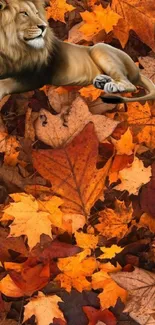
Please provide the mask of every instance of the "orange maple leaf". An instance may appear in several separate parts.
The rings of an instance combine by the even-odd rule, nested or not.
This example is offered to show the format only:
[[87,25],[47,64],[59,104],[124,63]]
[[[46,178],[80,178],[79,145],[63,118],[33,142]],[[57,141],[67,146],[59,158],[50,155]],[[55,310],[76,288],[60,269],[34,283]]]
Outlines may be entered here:
[[113,26],[116,25],[121,16],[119,15],[110,8],[110,6],[109,6],[105,9],[103,8],[101,4],[97,6],[95,6],[93,7],[93,11],[91,12],[86,11],[79,14],[82,16],[84,23],[84,25],[80,27],[80,31],[85,35],[89,36],[100,33],[98,31],[105,30],[107,34],[108,33],[113,30]]
[[95,101],[103,92],[104,91],[100,89],[96,89],[93,85],[90,85],[86,87],[82,87],[79,91],[79,92],[81,95],[82,96],[88,98],[89,98],[93,101]]
[[50,6],[46,8],[47,12],[47,19],[53,18],[56,22],[58,20],[65,23],[65,21],[64,16],[66,12],[71,11],[75,9],[72,5],[66,3],[66,0],[54,0],[50,1]]
[[98,154],[98,146],[99,144],[95,133],[93,124],[89,123],[84,129],[73,141],[64,148],[49,150],[45,150],[33,151],[33,165],[42,176],[51,181],[53,190],[59,196],[61,196],[64,202],[61,206],[62,210],[67,213],[75,213],[82,214],[86,216],[88,215],[92,206],[102,193],[106,177],[111,164],[111,157],[107,162],[103,168],[97,169],[96,165]]
[[98,243],[98,236],[95,236],[91,234],[86,234],[82,232],[76,232],[75,235],[76,241],[78,246],[82,248],[87,249],[85,248],[95,249]]
[[102,235],[107,237],[108,238],[114,237],[121,238],[125,235],[128,230],[128,223],[132,220],[132,216],[133,210],[131,206],[127,207],[125,206],[124,202],[118,201],[118,199],[115,203],[115,210],[114,210],[107,208],[100,212],[99,213],[99,219],[100,223],[96,225],[95,226],[95,227]]
[[79,291],[82,292],[82,290],[90,290],[91,288],[91,284],[86,278],[87,276],[91,276],[94,271],[97,267],[97,262],[95,258],[93,257],[86,257],[91,254],[91,249],[85,249],[84,251],[71,257],[64,258],[60,258],[58,261],[58,267],[63,273],[58,275],[55,279],[56,281],[60,281],[61,285],[61,287],[63,287],[69,292],[70,292],[72,287],[73,287]]

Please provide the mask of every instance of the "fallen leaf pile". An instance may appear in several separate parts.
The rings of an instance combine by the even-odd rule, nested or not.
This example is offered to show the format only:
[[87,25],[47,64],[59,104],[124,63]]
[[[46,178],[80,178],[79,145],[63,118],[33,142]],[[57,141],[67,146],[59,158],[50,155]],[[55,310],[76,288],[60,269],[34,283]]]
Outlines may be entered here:
[[[45,85],[42,89],[5,97],[0,104],[1,113],[0,126],[0,281],[0,325],[77,325],[155,325],[155,148],[155,103],[151,102],[112,105],[102,103],[100,96],[102,91],[91,86],[85,87],[58,87]],[[155,5],[153,1],[133,0],[114,0],[110,1],[92,0],[54,0],[46,2],[46,12],[50,24],[57,36],[63,40],[79,44],[88,45],[104,42],[122,49],[130,55],[146,76],[155,82],[155,45],[154,41]],[[137,90],[142,93],[142,89]]]

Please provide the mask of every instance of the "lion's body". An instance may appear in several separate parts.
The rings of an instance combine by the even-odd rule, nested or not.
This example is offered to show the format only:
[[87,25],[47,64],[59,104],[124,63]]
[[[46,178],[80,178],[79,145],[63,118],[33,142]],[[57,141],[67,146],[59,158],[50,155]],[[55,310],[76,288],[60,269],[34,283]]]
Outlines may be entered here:
[[[155,99],[155,87],[150,80],[140,75],[139,70],[130,57],[124,52],[104,43],[97,44],[91,47],[72,44],[58,40],[54,35],[46,20],[42,0],[9,0],[9,4],[4,0],[0,0],[0,2],[5,3],[4,9],[0,11],[0,70],[0,98],[7,94],[18,92],[22,92],[38,88],[46,84],[50,84],[58,86],[69,85],[75,85],[86,86],[93,83],[98,88],[104,89],[104,91],[111,94],[121,92],[132,92],[136,91],[136,85],[142,86],[149,91],[149,94],[139,98],[114,97],[124,101],[137,101]],[[109,100],[106,95],[104,98]],[[114,98],[110,96],[111,101]]]

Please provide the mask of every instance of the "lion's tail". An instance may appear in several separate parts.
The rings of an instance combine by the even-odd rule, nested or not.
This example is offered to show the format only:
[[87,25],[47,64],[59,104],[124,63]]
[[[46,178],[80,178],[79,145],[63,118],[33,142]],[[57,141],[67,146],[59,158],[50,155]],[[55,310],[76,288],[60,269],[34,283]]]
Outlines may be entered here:
[[102,101],[106,103],[119,103],[134,102],[138,102],[150,100],[155,100],[155,86],[152,81],[145,76],[141,74],[140,77],[140,81],[139,79],[138,85],[141,86],[149,92],[149,93],[143,96],[139,97],[133,97],[131,98],[123,97],[115,95],[109,95],[101,96]]

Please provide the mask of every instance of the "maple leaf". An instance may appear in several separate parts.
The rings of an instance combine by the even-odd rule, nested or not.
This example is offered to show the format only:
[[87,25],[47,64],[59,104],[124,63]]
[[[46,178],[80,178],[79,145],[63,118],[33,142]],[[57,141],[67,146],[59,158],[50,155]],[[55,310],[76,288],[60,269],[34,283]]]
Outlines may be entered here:
[[128,128],[126,132],[123,134],[119,140],[111,139],[113,144],[115,145],[115,150],[116,148],[117,155],[124,155],[122,154],[130,155],[132,154],[135,147],[135,144],[133,142],[133,137],[131,132],[129,128]]
[[129,38],[130,27],[123,18],[120,18],[116,26],[113,27],[113,32],[115,36],[120,42],[122,46],[122,48],[124,48]]
[[[5,207],[4,213],[5,211],[4,218],[6,213],[8,216],[8,220],[10,219],[9,217],[10,215],[12,220],[13,217],[13,222],[10,227],[11,231],[10,232],[10,236],[17,237],[22,235],[26,235],[28,239],[28,243],[30,248],[34,247],[40,240],[40,236],[43,232],[51,237],[51,224],[54,224],[54,216],[57,210],[58,216],[62,216],[58,207],[62,203],[61,199],[53,197],[50,203],[50,211],[44,211],[45,207],[44,206],[44,202],[42,202],[42,206],[41,205],[39,200],[39,204],[33,196],[22,193],[19,194],[12,194],[11,197],[15,202],[14,203],[10,203],[9,207]],[[59,221],[55,221],[57,226],[60,222]],[[53,211],[51,210],[53,206]],[[33,228],[33,233],[32,231]]]
[[73,141],[64,148],[49,150],[45,150],[33,151],[33,165],[42,176],[51,181],[53,190],[59,196],[61,196],[64,202],[61,206],[62,212],[84,214],[86,217],[89,213],[91,208],[97,199],[100,197],[103,190],[104,184],[111,162],[111,157],[107,162],[103,168],[97,169],[96,165],[98,154],[98,146],[99,144],[94,129],[93,124],[89,123],[85,128]]
[[136,137],[138,141],[138,143],[145,143],[148,148],[152,149],[155,147],[155,119],[154,115],[152,111],[153,107],[151,107],[147,102],[145,105],[141,105],[141,104],[136,102],[128,105],[128,122],[133,131],[133,133]]
[[[124,19],[124,25],[126,22],[126,27],[124,27],[125,32],[130,29],[134,30],[136,34],[140,37],[141,40],[151,48],[155,51],[154,34],[154,8],[155,10],[154,2],[153,0],[150,2],[138,0],[132,0],[132,4],[130,0],[125,1],[123,0],[113,0],[112,3],[112,9]],[[145,25],[145,29],[144,31],[144,27]]]
[[115,268],[111,263],[106,263],[101,266],[102,268],[101,270],[97,272],[92,275],[92,286],[94,290],[99,289],[103,289],[104,287],[104,291],[99,294],[98,296],[100,300],[101,305],[103,309],[108,308],[111,306],[115,306],[117,300],[119,296],[124,303],[126,300],[127,295],[126,291],[117,285],[110,277],[108,273],[109,272],[115,272],[119,270],[120,270],[120,266],[118,264]]
[[84,224],[85,226],[86,220],[86,219],[84,215],[72,213],[67,213],[65,214],[64,212],[63,217],[63,221],[62,219],[63,224],[62,226],[63,230],[64,230],[71,234],[75,233],[78,229],[83,228]]
[[153,316],[154,312],[155,292],[155,274],[145,270],[135,267],[135,270],[132,272],[123,272],[111,273],[110,275],[114,281],[115,281],[123,288],[129,291],[129,298],[125,307],[124,312],[129,312],[130,316],[141,324],[154,324],[153,321],[154,317]]
[[95,6],[93,7],[93,11],[91,12],[86,11],[80,14],[82,17],[85,24],[81,27],[80,26],[80,31],[82,31],[84,35],[88,36],[90,35],[92,36],[99,33],[99,31],[104,30],[108,33],[113,30],[113,26],[116,25],[121,16],[112,10],[111,9],[109,5],[106,9],[103,8],[101,4],[97,6]]
[[36,297],[32,297],[30,302],[24,307],[25,309],[24,314],[24,318],[23,322],[27,321],[30,317],[31,318],[34,314],[38,325],[48,325],[52,322],[54,318],[59,318],[63,320],[65,320],[63,314],[59,308],[58,305],[59,302],[63,302],[61,298],[55,295],[51,296],[45,296],[42,292],[38,292],[38,296]]
[[21,264],[15,263],[5,262],[4,264],[5,268],[8,272],[11,278],[15,284],[21,291],[23,296],[27,295],[31,296],[34,292],[40,289],[45,286],[48,282],[50,277],[50,271],[49,264],[46,260],[46,264],[37,261],[37,259],[33,258],[29,258],[27,261]]
[[100,255],[99,258],[100,259],[110,259],[114,257],[115,257],[115,255],[120,253],[120,252],[124,249],[116,245],[112,245],[112,246],[108,248],[104,247],[100,247],[100,250],[105,254]]
[[115,203],[115,210],[114,210],[107,208],[100,212],[99,213],[99,221],[101,222],[94,227],[104,236],[110,239],[112,237],[116,237],[119,239],[123,237],[124,237],[128,230],[128,224],[131,223],[133,210],[131,205],[128,207],[125,206],[124,202],[123,202],[116,200]]
[[112,313],[107,309],[103,310],[98,310],[90,306],[84,306],[83,309],[87,316],[89,320],[89,324],[87,325],[94,325],[98,324],[98,321],[102,321],[107,325],[116,325],[116,319]]
[[78,246],[83,248],[86,249],[86,248],[95,249],[98,243],[98,236],[95,236],[90,234],[86,234],[82,232],[76,232],[75,234],[75,238]]
[[87,276],[91,276],[97,266],[97,262],[95,258],[93,257],[86,257],[91,253],[90,249],[85,249],[84,251],[80,253],[75,256],[64,258],[58,260],[58,268],[65,273],[59,274],[55,279],[56,281],[60,281],[61,283],[61,287],[64,287],[69,293],[71,290],[72,286],[78,290],[78,291],[82,292],[82,290],[90,290],[91,288],[91,284],[86,278]]
[[127,168],[125,168],[119,172],[119,177],[121,180],[121,184],[115,186],[115,189],[122,191],[126,190],[130,193],[128,194],[133,194],[137,195],[141,186],[149,182],[151,175],[151,168],[150,166],[146,168],[144,166],[143,162],[136,157],[135,158],[131,167]]
[[[102,142],[110,135],[111,135],[114,130],[118,124],[118,121],[115,121],[104,116],[98,115],[92,115],[89,111],[88,107],[84,100],[78,96],[72,104],[67,120],[67,125],[64,126],[64,122],[61,114],[59,115],[53,115],[46,110],[42,109],[38,118],[35,125],[36,130],[36,134],[39,139],[45,143],[54,147],[59,147],[67,143],[71,142],[73,138],[80,133],[89,122],[93,122],[99,141]],[[43,116],[46,121],[46,125],[43,124]]]
[[145,57],[138,57],[138,59],[139,63],[143,66],[143,70],[142,68],[141,73],[145,75],[147,77],[152,80],[153,83],[155,83],[155,73],[154,75],[155,67],[155,54],[154,52],[150,52],[148,53],[150,54]]
[[53,0],[51,1],[50,2],[50,6],[46,8],[47,12],[47,19],[49,19],[51,18],[57,21],[58,20],[65,23],[65,21],[64,16],[66,12],[71,11],[75,9],[72,5],[66,3],[66,0]]

